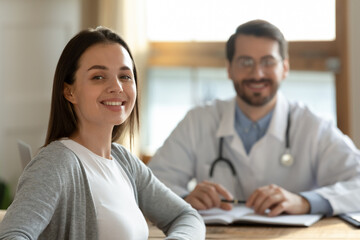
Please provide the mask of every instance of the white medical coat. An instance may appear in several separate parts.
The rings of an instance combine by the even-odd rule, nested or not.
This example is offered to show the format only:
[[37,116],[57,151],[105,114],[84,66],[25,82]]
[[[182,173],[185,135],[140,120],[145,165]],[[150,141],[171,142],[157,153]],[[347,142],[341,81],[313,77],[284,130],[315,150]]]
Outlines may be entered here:
[[[181,197],[189,193],[187,186],[188,182],[194,178],[199,182],[207,180],[222,184],[226,188],[238,199],[246,200],[255,189],[268,184],[276,184],[294,193],[314,190],[329,201],[333,209],[333,215],[345,212],[360,210],[360,153],[351,140],[330,122],[318,117],[306,107],[298,103],[289,102],[282,94],[278,92],[278,98],[269,127],[265,135],[253,145],[247,156],[243,144],[234,127],[236,98],[225,101],[217,100],[211,105],[202,106],[191,109],[155,154],[149,164],[156,176]],[[291,115],[290,142],[290,151],[294,159],[294,164],[286,167],[279,162],[285,151],[285,135],[287,123],[287,115],[290,108]],[[219,140],[222,136],[224,138],[223,149],[223,157],[229,159],[235,167],[237,175],[233,176],[229,167],[223,161],[217,164],[214,171],[214,176],[210,179],[209,172],[212,163],[219,155]]]

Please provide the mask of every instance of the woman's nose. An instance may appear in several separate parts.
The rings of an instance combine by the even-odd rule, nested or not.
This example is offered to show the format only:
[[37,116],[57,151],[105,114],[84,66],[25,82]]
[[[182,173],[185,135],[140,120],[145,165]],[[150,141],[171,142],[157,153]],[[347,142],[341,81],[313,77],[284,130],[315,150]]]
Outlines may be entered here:
[[116,93],[123,92],[123,88],[122,83],[117,77],[115,77],[109,82],[111,82],[109,87],[109,91],[113,93],[115,92]]

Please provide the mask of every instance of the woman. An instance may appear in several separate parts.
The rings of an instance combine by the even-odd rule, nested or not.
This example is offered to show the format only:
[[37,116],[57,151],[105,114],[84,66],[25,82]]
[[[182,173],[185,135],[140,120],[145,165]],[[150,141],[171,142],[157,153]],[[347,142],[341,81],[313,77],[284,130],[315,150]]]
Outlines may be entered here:
[[45,145],[26,168],[20,179],[15,199],[9,208],[0,228],[0,239],[148,239],[148,228],[145,217],[156,224],[171,239],[203,239],[205,230],[201,217],[187,204],[158,181],[144,164],[132,155],[123,147],[114,143],[128,127],[132,141],[135,126],[138,124],[137,80],[135,64],[127,44],[115,33],[102,27],[92,30],[85,30],[76,35],[66,46],[59,60],[54,79],[50,118]]

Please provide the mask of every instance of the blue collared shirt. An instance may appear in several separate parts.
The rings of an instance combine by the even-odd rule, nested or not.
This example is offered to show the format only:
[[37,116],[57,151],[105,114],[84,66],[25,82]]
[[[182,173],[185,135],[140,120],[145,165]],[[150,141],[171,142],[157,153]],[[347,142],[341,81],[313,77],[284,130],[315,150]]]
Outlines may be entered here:
[[[241,110],[236,103],[235,116],[235,121],[234,126],[243,143],[246,152],[248,155],[252,147],[256,142],[264,136],[269,126],[273,113],[273,111],[269,112],[266,116],[256,122],[251,121]],[[324,214],[327,216],[331,216],[333,211],[329,201],[318,194],[314,191],[309,191],[305,192],[301,192],[300,195],[306,199],[310,204],[310,214]]]
[[242,141],[247,154],[249,154],[250,151],[252,147],[258,140],[264,136],[267,130],[271,119],[273,114],[273,110],[264,117],[258,121],[256,122],[251,121],[242,111],[236,104],[235,123],[235,128]]

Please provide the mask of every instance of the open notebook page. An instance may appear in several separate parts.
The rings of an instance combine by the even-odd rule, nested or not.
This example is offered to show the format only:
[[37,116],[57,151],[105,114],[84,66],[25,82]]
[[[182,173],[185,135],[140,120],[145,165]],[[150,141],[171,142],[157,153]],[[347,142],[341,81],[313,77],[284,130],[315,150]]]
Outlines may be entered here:
[[234,222],[240,222],[255,223],[277,225],[302,226],[309,226],[321,219],[322,215],[312,215],[308,214],[304,215],[282,215],[274,217],[269,217],[261,215],[255,214],[253,210],[242,205],[234,206],[232,210],[228,211],[223,210],[218,208],[214,208],[209,210],[199,211],[204,220],[206,224],[230,224]]

